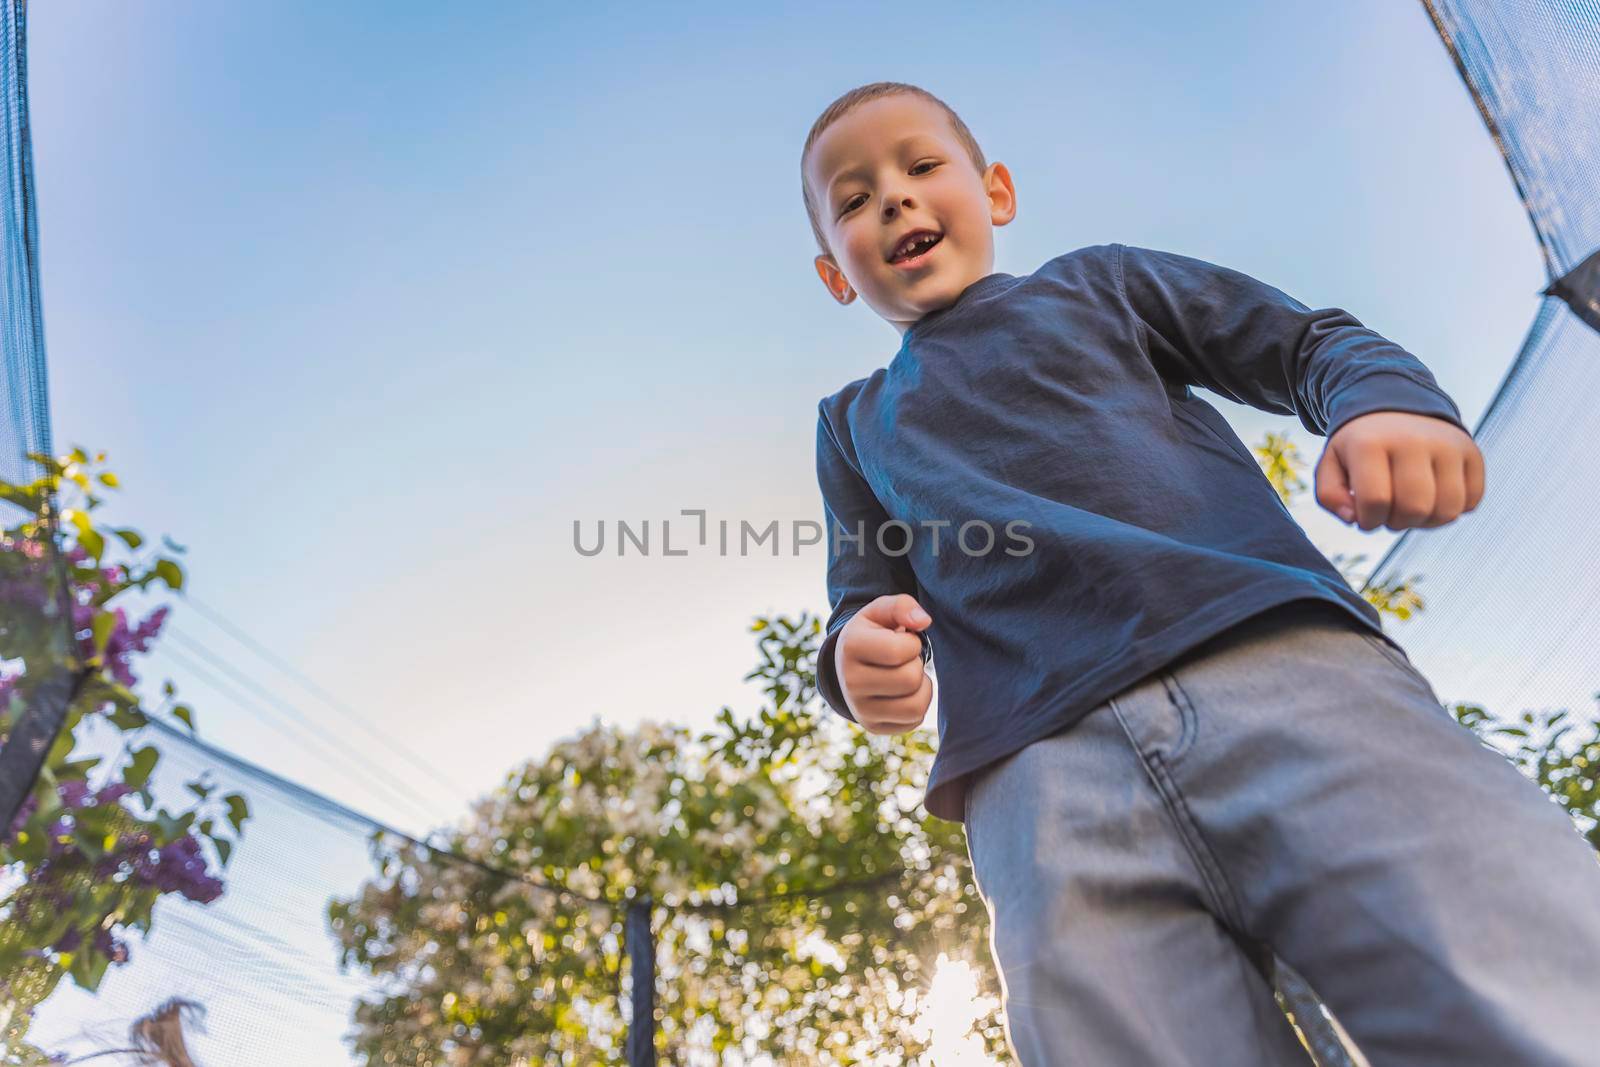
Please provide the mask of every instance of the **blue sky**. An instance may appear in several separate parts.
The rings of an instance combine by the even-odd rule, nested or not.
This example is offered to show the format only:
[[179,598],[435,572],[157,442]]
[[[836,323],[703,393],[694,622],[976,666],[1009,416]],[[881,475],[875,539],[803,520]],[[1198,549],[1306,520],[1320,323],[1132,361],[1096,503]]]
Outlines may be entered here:
[[[1532,319],[1544,279],[1532,235],[1508,177],[1419,3],[1020,4],[979,14],[959,5],[455,6],[435,4],[105,5],[58,1],[30,9],[31,89],[45,311],[57,445],[107,449],[127,488],[108,515],[187,544],[192,591],[435,767],[452,790],[389,761],[407,796],[373,790],[305,741],[159,655],[148,676],[175,678],[209,739],[408,828],[451,818],[519,761],[597,718],[626,724],[647,716],[703,724],[722,706],[755,707],[748,622],[756,612],[826,612],[821,545],[778,557],[582,558],[572,549],[572,521],[661,520],[693,507],[736,524],[821,518],[813,458],[816,400],[889,360],[899,339],[861,303],[838,310],[816,282],[798,184],[798,149],[814,116],[841,91],[872,79],[912,80],[945,98],[1017,180],[1019,218],[998,234],[997,269],[1020,274],[1073,247],[1111,241],[1169,249],[1246,270],[1314,306],[1342,306],[1421,357],[1475,424]],[[173,624],[315,716],[320,706],[181,605]],[[1354,533],[1309,507],[1298,514],[1325,551],[1381,550],[1388,537]],[[1296,423],[1213,400],[1248,440],[1289,427],[1314,461],[1321,445]],[[367,750],[365,735],[336,716],[325,728]]]

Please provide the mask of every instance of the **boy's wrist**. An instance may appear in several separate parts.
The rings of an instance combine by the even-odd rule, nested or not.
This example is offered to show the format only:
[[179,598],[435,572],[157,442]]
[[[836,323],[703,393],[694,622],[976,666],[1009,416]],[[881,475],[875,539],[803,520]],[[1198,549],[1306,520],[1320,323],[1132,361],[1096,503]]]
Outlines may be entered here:
[[833,658],[834,674],[840,696],[851,719],[859,722],[859,714],[851,702],[844,679],[842,628],[835,643]]

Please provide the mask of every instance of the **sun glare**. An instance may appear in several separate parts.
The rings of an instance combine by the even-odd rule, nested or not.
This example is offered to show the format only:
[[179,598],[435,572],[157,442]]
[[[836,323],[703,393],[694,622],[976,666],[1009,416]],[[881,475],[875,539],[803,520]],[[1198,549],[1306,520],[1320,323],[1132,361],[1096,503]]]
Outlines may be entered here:
[[929,1034],[929,1052],[925,1062],[930,1067],[997,1067],[998,1062],[986,1053],[982,1037],[972,1029],[974,1024],[997,1006],[996,998],[979,995],[978,974],[967,962],[951,958],[942,952],[937,958],[930,986],[923,999],[917,1018],[917,1030]]

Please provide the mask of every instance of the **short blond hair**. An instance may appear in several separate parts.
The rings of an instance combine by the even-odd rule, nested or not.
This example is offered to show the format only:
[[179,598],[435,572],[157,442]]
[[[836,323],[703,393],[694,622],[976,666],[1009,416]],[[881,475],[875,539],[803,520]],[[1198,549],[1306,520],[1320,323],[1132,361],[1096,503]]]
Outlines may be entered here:
[[916,95],[939,107],[948,117],[955,133],[980,175],[988,168],[983,153],[976,139],[956,112],[932,93],[912,84],[887,81],[881,81],[863,85],[846,92],[830,104],[814,122],[804,144],[801,157],[802,193],[809,221],[819,248],[823,254],[831,254],[819,217],[819,211],[805,174],[806,161],[817,139],[832,125],[854,109],[872,100],[899,94]]

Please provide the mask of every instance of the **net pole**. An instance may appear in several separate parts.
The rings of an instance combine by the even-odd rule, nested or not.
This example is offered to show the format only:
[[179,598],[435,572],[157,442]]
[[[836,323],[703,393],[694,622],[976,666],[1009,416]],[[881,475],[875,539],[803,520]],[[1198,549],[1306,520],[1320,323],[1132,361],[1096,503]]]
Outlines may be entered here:
[[649,896],[629,902],[625,921],[625,937],[632,975],[631,1018],[626,1045],[628,1067],[657,1067],[654,1035],[655,997],[655,951],[651,926],[652,902]]

